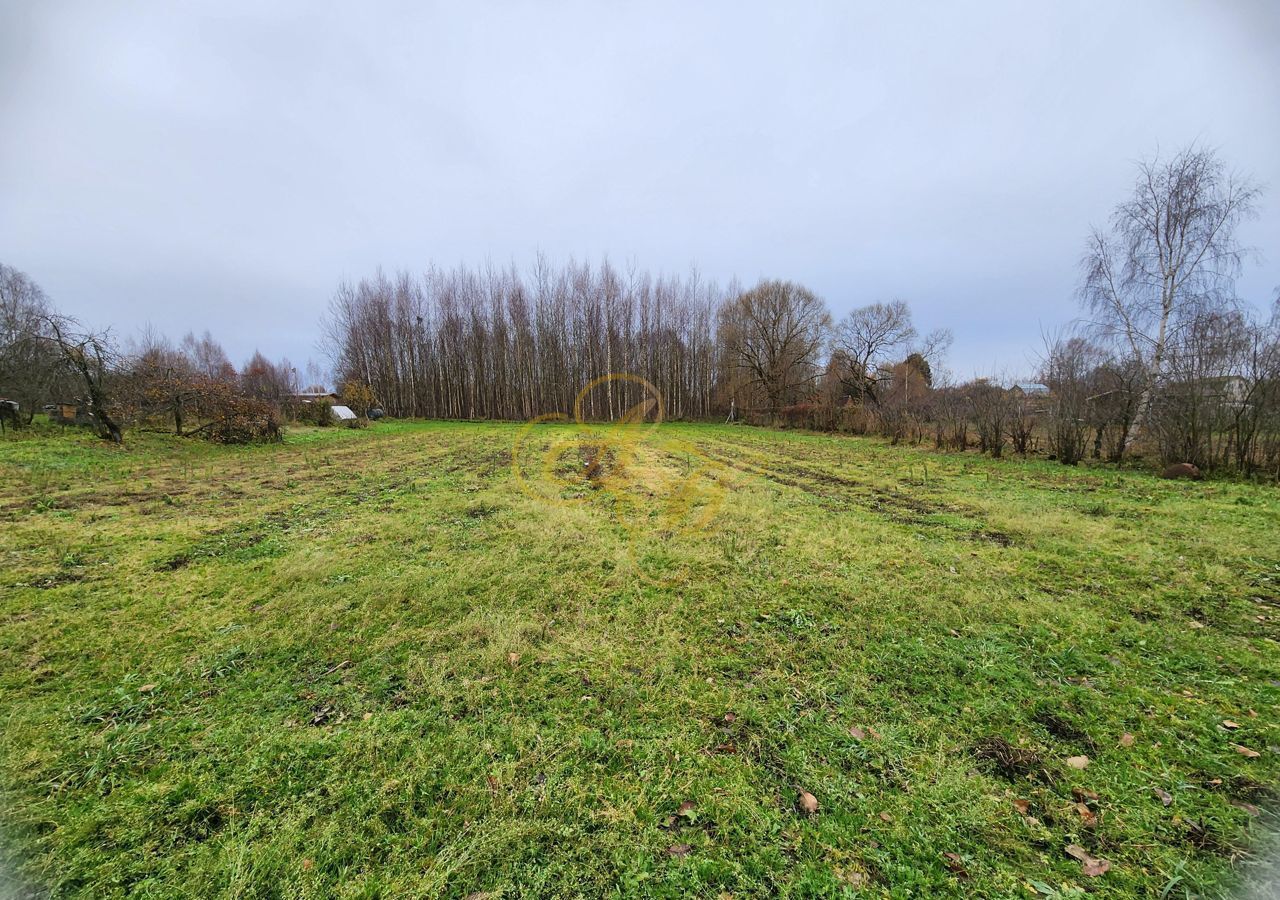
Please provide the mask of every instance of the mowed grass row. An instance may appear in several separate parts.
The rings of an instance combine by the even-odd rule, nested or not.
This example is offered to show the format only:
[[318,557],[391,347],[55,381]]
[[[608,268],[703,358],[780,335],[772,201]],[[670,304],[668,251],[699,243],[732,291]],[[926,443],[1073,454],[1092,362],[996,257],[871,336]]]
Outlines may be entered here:
[[[938,454],[859,439],[691,424],[578,433],[564,426],[386,422],[366,431],[295,431],[279,447],[223,448],[153,435],[114,449],[81,434],[35,434],[0,441],[0,750],[5,873],[57,895],[96,897],[703,896],[1226,896],[1264,833],[1280,766],[1277,735],[1280,496],[1273,487],[1160,481],[1145,473]],[[1091,878],[1068,846],[1111,867]]]

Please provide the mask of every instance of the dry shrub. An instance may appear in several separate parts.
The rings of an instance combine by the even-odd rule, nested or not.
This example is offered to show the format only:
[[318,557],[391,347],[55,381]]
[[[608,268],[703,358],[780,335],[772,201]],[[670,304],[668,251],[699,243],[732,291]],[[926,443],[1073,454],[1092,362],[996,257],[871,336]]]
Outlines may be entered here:
[[228,385],[212,385],[201,398],[201,412],[210,420],[194,433],[217,443],[238,444],[276,442],[283,438],[275,406],[268,402],[240,395]]

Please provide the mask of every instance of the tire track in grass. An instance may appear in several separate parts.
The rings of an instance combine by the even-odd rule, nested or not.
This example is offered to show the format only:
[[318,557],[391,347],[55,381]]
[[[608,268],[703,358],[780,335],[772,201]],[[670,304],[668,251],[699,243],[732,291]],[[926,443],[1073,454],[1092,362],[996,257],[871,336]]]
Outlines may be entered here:
[[733,469],[793,488],[815,497],[830,508],[841,510],[851,503],[898,524],[911,527],[943,528],[954,533],[958,539],[982,540],[1004,547],[1015,545],[1015,539],[1007,533],[991,528],[976,508],[954,503],[936,503],[898,490],[851,479],[825,470],[796,463],[782,464],[761,460],[760,456],[739,451],[736,455],[704,444],[701,449],[708,457]]

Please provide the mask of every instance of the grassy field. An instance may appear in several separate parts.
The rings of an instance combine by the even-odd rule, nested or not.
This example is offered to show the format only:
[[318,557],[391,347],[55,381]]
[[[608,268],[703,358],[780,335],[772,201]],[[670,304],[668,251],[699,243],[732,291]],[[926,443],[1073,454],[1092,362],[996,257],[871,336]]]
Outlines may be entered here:
[[659,896],[1224,897],[1264,836],[1279,771],[1280,492],[1269,486],[1161,481],[1145,473],[943,455],[858,439],[704,425],[614,429],[583,449],[568,426],[384,423],[364,431],[293,430],[283,445],[234,449],[145,434],[116,449],[77,432],[0,439],[0,804],[5,878],[61,896],[396,897]]

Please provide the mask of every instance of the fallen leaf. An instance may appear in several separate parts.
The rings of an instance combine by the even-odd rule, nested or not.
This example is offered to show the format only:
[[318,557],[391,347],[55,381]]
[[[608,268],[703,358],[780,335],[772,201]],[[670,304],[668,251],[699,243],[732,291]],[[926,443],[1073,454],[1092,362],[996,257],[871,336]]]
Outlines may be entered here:
[[1239,744],[1234,744],[1232,745],[1236,752],[1247,758],[1257,758],[1261,755],[1259,752]]
[[1027,815],[1029,808],[1029,801],[1021,798],[1013,799],[1013,807],[1022,815]]
[[736,746],[733,742],[728,742],[717,745],[714,749],[714,753],[731,754],[736,753]]
[[1132,747],[1134,743],[1134,736],[1130,733],[1125,732],[1120,738],[1119,742],[1122,747]]
[[1159,787],[1153,787],[1153,795],[1159,799],[1164,807],[1168,807],[1172,804],[1173,798],[1171,794]]
[[1239,723],[1235,722],[1231,720],[1223,720],[1221,724],[1225,729],[1230,730],[1235,730],[1240,727]]
[[886,811],[882,811],[877,815],[881,820],[887,823],[891,823],[893,819],[892,815]]
[[694,801],[689,800],[681,803],[676,814],[688,818],[692,818],[695,805]]
[[516,652],[509,652],[507,655],[508,664],[513,667],[517,665],[521,659],[521,655]]
[[1260,815],[1260,809],[1256,805],[1242,801],[1232,801],[1231,804],[1234,807],[1246,812],[1252,817],[1256,817]]
[[1087,877],[1098,877],[1110,870],[1111,864],[1108,860],[1102,859],[1092,859],[1082,864],[1082,873]]
[[808,815],[813,815],[817,813],[820,806],[819,802],[815,796],[807,791],[801,790],[799,793],[798,805],[801,811]]
[[373,712],[367,712],[362,715],[362,720],[366,721],[370,720],[373,716]]
[[851,726],[849,729],[849,734],[857,740],[861,741],[867,739],[867,734],[864,729],[857,726]]
[[850,871],[839,875],[842,880],[851,886],[857,888],[865,887],[869,882],[869,878],[866,873],[858,871]]
[[1111,866],[1110,862],[1104,859],[1098,859],[1090,856],[1084,848],[1078,845],[1073,844],[1066,846],[1065,853],[1081,862],[1083,874],[1087,877],[1097,877],[1108,871]]
[[1097,815],[1083,803],[1077,803],[1076,808],[1084,827],[1091,828],[1096,827],[1097,823]]
[[304,870],[309,870],[313,868],[314,864],[313,860],[309,858],[303,860],[301,865]]
[[1070,757],[1065,761],[1068,767],[1078,770],[1083,770],[1088,767],[1091,761],[1088,756],[1081,755]]
[[872,727],[867,725],[866,731],[869,736],[874,739],[878,740],[881,738],[881,734]]
[[155,690],[159,685],[155,683],[149,683],[143,685],[139,687],[139,693],[149,693]]
[[731,712],[726,712],[723,717],[723,721],[727,723],[733,723],[737,717],[735,713]]
[[676,857],[683,857],[688,855],[691,851],[691,846],[687,844],[674,844],[666,848],[666,852],[669,856]]
[[1072,788],[1072,793],[1074,797],[1078,802],[1085,803],[1095,802],[1099,800],[1099,796],[1096,792],[1077,786]]
[[962,877],[967,877],[968,873],[964,866],[963,861],[959,854],[952,852],[947,852],[943,854],[946,867],[953,873]]

